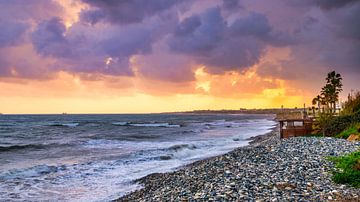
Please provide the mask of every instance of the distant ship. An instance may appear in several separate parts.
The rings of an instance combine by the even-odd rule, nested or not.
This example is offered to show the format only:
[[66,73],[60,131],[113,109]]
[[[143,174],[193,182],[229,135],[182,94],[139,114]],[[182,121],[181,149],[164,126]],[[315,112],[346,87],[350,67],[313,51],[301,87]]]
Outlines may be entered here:
[[63,112],[62,115],[67,115],[67,113],[65,112]]

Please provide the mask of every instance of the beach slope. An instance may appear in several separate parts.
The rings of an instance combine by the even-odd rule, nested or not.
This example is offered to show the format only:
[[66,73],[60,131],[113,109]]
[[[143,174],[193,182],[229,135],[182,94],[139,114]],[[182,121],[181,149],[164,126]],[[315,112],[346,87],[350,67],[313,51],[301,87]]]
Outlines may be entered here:
[[247,147],[240,148],[221,156],[201,161],[171,173],[153,174],[138,180],[145,188],[131,193],[117,200],[118,201],[236,201],[252,200],[281,201],[329,201],[337,199],[355,201],[360,200],[360,189],[356,189],[343,185],[334,184],[331,180],[331,171],[335,166],[325,158],[329,156],[335,156],[354,151],[360,148],[360,144],[341,139],[329,138],[302,137],[279,140],[274,133]]

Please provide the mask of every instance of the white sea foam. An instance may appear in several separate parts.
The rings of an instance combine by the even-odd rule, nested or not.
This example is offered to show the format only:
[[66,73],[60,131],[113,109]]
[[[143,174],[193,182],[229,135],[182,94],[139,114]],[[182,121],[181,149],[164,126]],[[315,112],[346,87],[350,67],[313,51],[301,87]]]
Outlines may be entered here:
[[79,125],[79,123],[65,123],[61,125],[69,127],[75,127]]
[[176,127],[180,127],[180,125],[165,123],[133,123],[128,125],[131,125],[129,126],[142,127],[169,127],[167,128]]
[[[98,127],[87,130],[75,142],[79,145],[64,148],[56,147],[46,150],[41,162],[31,163],[31,155],[28,161],[29,166],[16,169],[8,169],[0,172],[0,192],[5,194],[0,195],[0,201],[12,201],[15,194],[19,199],[34,201],[40,199],[44,200],[73,201],[108,201],[119,197],[142,186],[131,182],[152,173],[168,172],[198,160],[226,153],[237,147],[246,145],[249,137],[266,133],[275,123],[264,119],[259,119],[255,121],[235,120],[227,121],[223,119],[201,123],[194,121],[180,127],[181,121],[176,122],[172,120],[167,123],[167,119],[157,122],[150,119],[146,120],[142,119],[137,122],[131,122],[130,119],[121,118],[117,120],[130,120],[126,122],[114,122],[115,118],[107,122],[101,122],[104,127]],[[72,139],[75,135],[74,130],[83,130],[87,125],[82,123],[81,126],[72,130],[62,127],[55,127],[51,129],[70,134],[67,138]],[[164,132],[165,136],[155,139],[147,138],[131,139],[120,139],[124,137],[131,137],[139,135],[152,137],[157,134],[157,127],[159,133]],[[146,127],[153,127],[154,134],[149,134]],[[109,127],[105,124],[124,126],[130,127]],[[52,159],[46,160],[47,156],[56,155]],[[64,123],[78,123],[71,120]],[[62,155],[66,156],[67,160],[63,161]],[[15,161],[12,168],[17,168]],[[41,152],[37,150],[36,156]],[[85,135],[92,132],[91,136]],[[0,170],[5,167],[0,165]],[[179,129],[171,129],[175,126]]]
[[75,127],[79,125],[79,123],[54,123],[49,126],[55,126],[62,127],[60,126],[71,127]]
[[181,127],[180,125],[167,123],[139,123],[123,122],[114,122],[111,124],[121,126],[125,126],[142,127],[165,127],[169,128],[176,127]]
[[38,165],[33,167],[25,169],[15,169],[1,175],[0,178],[0,179],[7,180],[12,180],[16,178],[29,178],[40,177],[40,176],[49,174],[53,172],[55,172],[59,169],[55,166],[42,165]]
[[207,127],[207,128],[216,127],[239,127],[243,125],[243,123],[239,122],[232,121],[220,120],[215,120],[217,121],[210,122],[206,122],[199,124],[202,125],[203,125]]
[[125,126],[129,123],[127,122],[113,122],[112,125]]

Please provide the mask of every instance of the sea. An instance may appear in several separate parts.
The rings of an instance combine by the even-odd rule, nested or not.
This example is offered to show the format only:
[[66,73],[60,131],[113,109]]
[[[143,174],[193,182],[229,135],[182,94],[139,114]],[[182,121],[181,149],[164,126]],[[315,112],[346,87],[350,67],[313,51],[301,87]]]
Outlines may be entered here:
[[249,138],[270,132],[276,124],[273,115],[223,114],[206,114],[174,113],[172,114],[148,114],[72,115],[0,115],[0,201],[110,201],[142,187],[133,181],[153,173],[171,172],[196,161],[226,153],[238,147],[249,145]]

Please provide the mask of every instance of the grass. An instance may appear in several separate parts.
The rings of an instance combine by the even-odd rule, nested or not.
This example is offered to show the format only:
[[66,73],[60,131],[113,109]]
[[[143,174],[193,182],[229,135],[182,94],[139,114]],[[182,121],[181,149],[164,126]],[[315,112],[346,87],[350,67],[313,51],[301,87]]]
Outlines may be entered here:
[[354,187],[359,188],[360,188],[360,149],[359,151],[351,153],[347,155],[338,157],[331,157],[328,159],[334,162],[337,169],[333,172],[333,176],[332,178],[335,183],[342,184],[348,184]]
[[359,130],[360,126],[360,123],[355,123],[357,124],[353,124],[348,128],[340,133],[341,134],[336,135],[337,138],[341,138],[346,139],[352,134],[360,134]]

